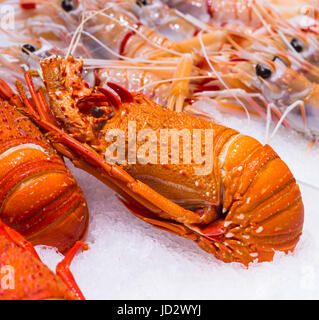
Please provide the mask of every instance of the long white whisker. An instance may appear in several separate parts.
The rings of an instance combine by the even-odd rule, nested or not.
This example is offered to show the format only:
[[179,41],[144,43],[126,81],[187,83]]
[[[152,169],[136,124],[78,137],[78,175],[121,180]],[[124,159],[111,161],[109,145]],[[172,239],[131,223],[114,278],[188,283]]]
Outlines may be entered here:
[[190,77],[185,77],[169,78],[164,80],[156,81],[152,82],[141,87],[138,91],[141,91],[148,87],[154,86],[159,84],[166,83],[174,81],[185,80],[192,80],[201,79],[205,79],[208,77],[206,76],[194,76]]
[[75,50],[78,45],[79,42],[81,38],[81,33],[83,30],[84,22],[83,24],[84,18],[84,8],[82,11],[81,21],[80,25],[81,27],[78,33],[78,35],[76,39],[72,50],[71,51],[71,55],[73,55]]
[[[156,70],[171,70],[173,71],[177,69],[174,67],[161,67],[143,66],[133,66],[115,65],[110,65],[105,68],[112,69],[125,69],[142,70],[151,70],[149,71]],[[88,66],[90,67],[85,66],[86,69],[92,69],[101,68],[98,66],[94,66],[94,65],[92,66]]]
[[[202,35],[202,31],[200,31],[198,35],[202,51],[204,55],[205,59],[213,72],[218,79],[227,90],[231,90],[230,89],[219,74],[215,69],[211,63],[207,55],[206,49],[203,42]],[[247,109],[237,96],[232,94],[233,96],[236,100],[242,107],[245,111],[247,116],[248,122],[249,124],[250,122],[250,117],[249,113]]]
[[269,138],[267,142],[268,143],[272,140],[278,131],[280,127],[284,120],[291,111],[297,107],[301,105],[304,105],[304,102],[300,100],[296,101],[292,104],[286,108],[286,109],[279,120],[273,132]]
[[74,47],[74,42],[76,41],[78,33],[82,30],[84,24],[95,16],[99,14],[99,13],[109,9],[115,6],[113,5],[115,4],[110,4],[104,8],[96,12],[95,12],[83,20],[80,24],[75,31],[69,46],[66,56],[66,58],[72,53],[70,52],[74,52],[75,48]]

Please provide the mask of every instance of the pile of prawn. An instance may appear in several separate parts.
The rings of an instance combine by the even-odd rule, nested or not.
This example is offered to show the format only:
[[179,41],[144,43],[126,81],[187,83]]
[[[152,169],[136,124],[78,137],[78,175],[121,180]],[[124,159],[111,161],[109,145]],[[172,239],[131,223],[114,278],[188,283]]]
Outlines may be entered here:
[[[312,141],[316,141],[319,134],[318,121],[319,111],[319,41],[318,16],[316,8],[316,1],[304,0],[288,6],[285,1],[251,1],[247,0],[225,1],[186,1],[152,0],[142,1],[120,0],[116,1],[100,0],[65,1],[59,1],[35,0],[33,9],[20,2],[15,9],[15,31],[2,30],[14,44],[10,47],[0,48],[3,54],[0,63],[6,67],[0,73],[8,76],[8,66],[17,78],[21,77],[21,69],[37,69],[40,60],[53,54],[64,56],[80,56],[84,58],[84,67],[91,84],[104,84],[110,81],[118,83],[130,91],[139,91],[159,104],[179,112],[183,111],[204,114],[193,106],[193,102],[202,99],[212,99],[214,106],[227,112],[237,112],[247,117],[256,116],[265,118],[265,141],[270,141],[281,126],[303,133]],[[273,121],[276,125],[271,132],[270,128]]]

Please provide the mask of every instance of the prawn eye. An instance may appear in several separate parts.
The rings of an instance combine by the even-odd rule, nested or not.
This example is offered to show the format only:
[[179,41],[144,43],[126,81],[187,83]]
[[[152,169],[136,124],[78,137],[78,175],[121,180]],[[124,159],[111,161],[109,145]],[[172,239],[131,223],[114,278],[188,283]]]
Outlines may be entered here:
[[136,3],[137,5],[141,7],[143,4],[145,6],[149,4],[147,0],[137,0]]
[[76,7],[76,2],[73,0],[63,0],[61,3],[62,8],[67,12],[69,12],[75,9]]
[[257,64],[256,67],[256,74],[264,79],[266,79],[270,77],[272,72],[268,67],[262,64]]
[[22,47],[22,52],[28,55],[29,55],[29,52],[31,52],[31,53],[36,51],[36,49],[33,45],[29,44],[24,44]]
[[104,114],[104,110],[95,106],[95,108],[94,106],[91,110],[91,115],[95,118],[101,118]]
[[299,53],[303,51],[304,47],[303,49],[303,43],[300,39],[296,38],[294,38],[291,40],[291,44],[292,46],[295,50],[295,51]]

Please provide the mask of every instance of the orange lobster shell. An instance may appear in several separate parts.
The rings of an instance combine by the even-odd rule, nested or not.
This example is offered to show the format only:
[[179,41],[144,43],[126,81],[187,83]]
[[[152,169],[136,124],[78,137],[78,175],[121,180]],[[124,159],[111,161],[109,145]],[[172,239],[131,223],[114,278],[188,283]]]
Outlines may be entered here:
[[[68,265],[73,256],[70,256],[63,262],[58,265],[57,272],[61,275],[56,275],[43,264],[37,254],[32,245],[25,240],[20,234],[7,226],[0,220],[0,270],[4,271],[9,270],[8,274],[1,272],[0,300],[29,300],[52,299],[60,299],[73,300],[84,299],[73,278],[69,272]],[[76,247],[71,253],[72,255],[79,249]],[[82,247],[81,242],[78,247]],[[11,277],[7,279],[4,277]]]
[[[113,83],[108,83],[118,96],[104,88],[90,88],[81,76],[82,62],[70,57],[65,60],[61,58],[50,58],[42,61],[43,78],[51,101],[50,107],[53,113],[65,131],[60,130],[45,112],[50,108],[43,102],[32,105],[29,100],[25,99],[26,108],[33,119],[57,141],[71,149],[76,156],[70,158],[75,165],[94,175],[120,194],[125,205],[138,217],[158,228],[195,240],[205,250],[226,262],[239,262],[246,265],[255,260],[260,262],[272,260],[276,250],[287,252],[294,249],[302,233],[304,210],[299,188],[289,169],[269,145],[263,146],[253,138],[239,134],[237,131],[197,117],[164,109],[142,95],[137,93],[131,93]],[[117,165],[108,162],[103,158],[108,145],[105,139],[108,130],[116,128],[127,132],[129,121],[136,121],[137,129],[152,129],[158,136],[161,129],[188,129],[193,137],[193,129],[209,129],[213,131],[213,169],[209,174],[198,177],[193,175],[194,161],[189,164],[160,164],[142,163]],[[94,101],[107,112],[112,106],[114,110],[96,121],[87,110],[94,106]],[[26,77],[34,102],[38,95],[28,73]],[[200,148],[205,149],[203,140]],[[187,199],[195,199],[192,204]]]
[[60,157],[43,136],[39,129],[29,119],[14,108],[11,103],[17,106],[21,106],[21,101],[4,82],[0,82],[0,92],[2,99],[0,103],[0,218],[6,224],[25,236],[34,246],[39,244],[57,247],[62,252],[71,248],[75,242],[83,237],[87,229],[88,223],[88,210],[85,198],[79,186]]

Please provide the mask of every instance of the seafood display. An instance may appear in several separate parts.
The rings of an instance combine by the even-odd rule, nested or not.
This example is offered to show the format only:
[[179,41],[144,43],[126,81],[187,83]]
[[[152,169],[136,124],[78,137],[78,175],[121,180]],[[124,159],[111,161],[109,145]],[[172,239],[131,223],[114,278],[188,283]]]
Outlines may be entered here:
[[[95,0],[59,1],[40,0],[28,1],[21,0],[11,5],[14,13],[14,28],[1,26],[0,33],[5,40],[0,50],[0,267],[11,266],[15,274],[12,286],[4,290],[0,285],[0,299],[85,299],[69,269],[70,263],[79,249],[89,249],[83,242],[90,229],[88,201],[64,161],[68,159],[78,168],[95,177],[114,191],[125,208],[136,217],[157,228],[194,241],[209,254],[224,262],[241,264],[248,268],[252,263],[272,261],[276,252],[293,253],[303,232],[304,207],[298,179],[269,144],[283,131],[294,131],[315,149],[319,134],[319,42],[318,13],[315,0],[302,0],[290,5],[286,0],[257,1],[241,0],[188,1],[170,0],[125,1]],[[266,144],[216,121],[208,109],[202,110],[198,105],[203,101],[226,115],[230,114],[242,119],[254,117],[261,120],[265,128]],[[54,247],[65,256],[54,274],[42,263],[34,248],[37,244]]]

